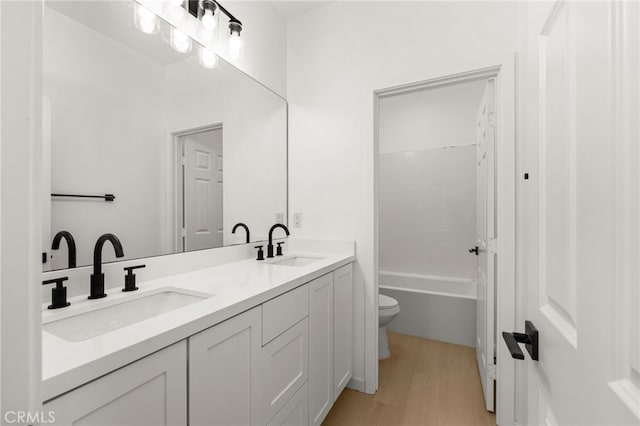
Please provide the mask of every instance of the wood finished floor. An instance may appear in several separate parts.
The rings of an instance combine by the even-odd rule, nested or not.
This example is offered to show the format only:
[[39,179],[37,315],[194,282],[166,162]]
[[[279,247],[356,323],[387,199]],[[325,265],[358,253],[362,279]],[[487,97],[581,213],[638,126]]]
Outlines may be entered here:
[[379,363],[379,388],[375,395],[369,395],[348,389],[344,390],[323,422],[323,426],[391,425],[446,425],[465,426],[470,425],[495,426],[495,414],[485,410],[474,348],[440,342],[394,333],[389,333],[391,356]]

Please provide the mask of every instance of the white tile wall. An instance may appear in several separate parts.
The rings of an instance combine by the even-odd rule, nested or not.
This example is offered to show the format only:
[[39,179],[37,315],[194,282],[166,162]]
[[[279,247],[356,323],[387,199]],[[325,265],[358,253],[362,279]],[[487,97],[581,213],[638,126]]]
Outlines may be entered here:
[[477,275],[477,258],[466,250],[476,244],[476,170],[475,163],[476,145],[468,145],[408,152],[387,153],[380,155],[380,270],[476,279]]

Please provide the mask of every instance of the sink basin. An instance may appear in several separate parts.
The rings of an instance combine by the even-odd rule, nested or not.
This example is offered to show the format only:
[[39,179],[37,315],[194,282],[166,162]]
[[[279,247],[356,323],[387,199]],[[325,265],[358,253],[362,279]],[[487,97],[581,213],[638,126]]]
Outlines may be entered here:
[[269,263],[273,265],[284,266],[293,266],[295,267],[304,266],[322,259],[324,259],[321,257],[301,256],[294,255],[287,257],[282,259],[274,260]]
[[68,341],[77,342],[85,340],[183,307],[205,299],[212,296],[207,294],[177,289],[164,289],[158,292],[149,293],[135,299],[123,298],[112,304],[102,307],[51,321],[43,324],[43,330]]

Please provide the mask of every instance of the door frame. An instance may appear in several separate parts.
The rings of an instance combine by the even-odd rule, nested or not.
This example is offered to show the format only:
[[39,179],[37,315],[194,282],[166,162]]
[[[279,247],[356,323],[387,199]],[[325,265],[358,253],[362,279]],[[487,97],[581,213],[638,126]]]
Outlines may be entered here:
[[[483,79],[496,78],[496,103],[497,115],[496,140],[496,210],[497,228],[500,233],[497,238],[497,248],[500,261],[496,273],[497,298],[496,303],[496,331],[516,329],[516,309],[518,305],[516,297],[516,196],[515,192],[516,184],[515,69],[515,55],[509,55],[495,59],[481,60],[461,66],[446,66],[440,71],[414,79],[414,83],[388,82],[382,85],[383,89],[373,90],[373,119],[373,177],[374,211],[373,224],[374,256],[374,295],[378,295],[379,243],[379,154],[380,150],[379,131],[379,102],[382,97],[426,89]],[[515,362],[511,357],[505,345],[500,345],[496,338],[497,357],[496,416],[497,424],[512,424],[517,423],[515,406],[516,402],[515,394],[516,390],[524,389],[523,383],[516,384]],[[368,326],[365,331],[365,339],[374,344],[367,344],[367,377],[375,378],[375,388],[378,388],[377,341],[377,297],[374,297],[374,308],[367,311]],[[375,355],[371,347],[376,349]]]
[[[168,221],[169,233],[171,240],[169,244],[174,253],[184,252],[184,246],[182,242],[182,228],[184,225],[184,212],[183,208],[184,200],[184,176],[183,172],[184,166],[182,158],[184,154],[184,145],[183,138],[192,135],[217,130],[223,130],[223,123],[221,122],[189,129],[170,133],[169,150],[169,179],[170,183],[168,186],[167,203],[170,214]],[[223,134],[223,145],[224,143],[224,132]]]

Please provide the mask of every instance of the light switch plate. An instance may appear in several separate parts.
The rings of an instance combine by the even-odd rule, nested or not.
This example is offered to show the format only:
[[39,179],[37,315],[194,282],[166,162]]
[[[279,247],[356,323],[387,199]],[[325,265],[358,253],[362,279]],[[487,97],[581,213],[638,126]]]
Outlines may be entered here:
[[293,225],[291,225],[295,228],[301,228],[302,226],[302,213],[294,213],[293,216]]

